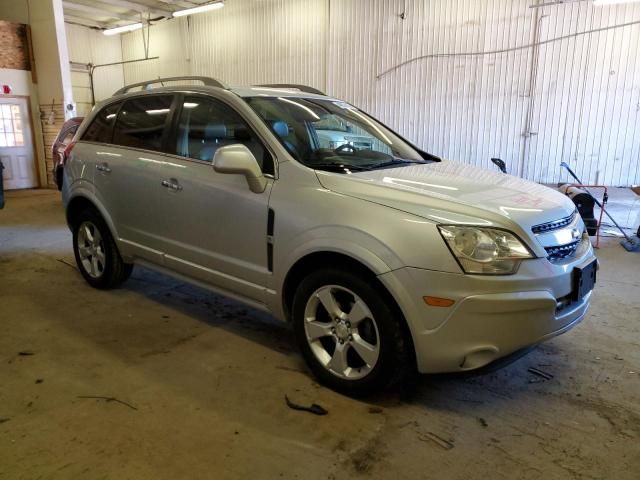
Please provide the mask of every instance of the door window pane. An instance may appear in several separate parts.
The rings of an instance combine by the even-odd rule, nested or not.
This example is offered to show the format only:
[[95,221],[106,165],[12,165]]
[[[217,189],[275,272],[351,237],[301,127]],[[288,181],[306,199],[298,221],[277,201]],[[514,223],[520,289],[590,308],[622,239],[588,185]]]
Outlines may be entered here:
[[112,134],[113,126],[115,123],[117,112],[121,104],[117,103],[106,107],[98,113],[96,117],[83,135],[82,140],[87,141],[105,143],[112,143]]
[[126,101],[119,113],[115,127],[113,143],[119,145],[156,151],[160,151],[165,137],[165,130],[173,99],[173,96],[146,96]]
[[13,104],[0,104],[0,132],[2,133],[0,136],[0,147],[20,147],[24,146],[24,136],[22,130],[22,119],[20,106]]
[[20,107],[16,105],[12,105],[12,115],[14,128],[15,132],[22,132],[22,120],[21,116]]
[[194,96],[184,98],[177,132],[175,153],[182,156],[204,161],[211,162],[217,150],[221,147],[234,144],[243,144],[252,152],[264,173],[273,173],[273,162],[270,155],[256,135],[235,110],[223,103],[209,98]]

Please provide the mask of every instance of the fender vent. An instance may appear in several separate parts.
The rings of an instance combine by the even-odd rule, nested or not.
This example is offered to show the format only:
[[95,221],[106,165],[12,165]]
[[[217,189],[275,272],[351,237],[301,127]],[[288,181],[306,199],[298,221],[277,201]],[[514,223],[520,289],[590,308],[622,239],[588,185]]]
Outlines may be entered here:
[[267,234],[269,237],[273,236],[274,232],[275,220],[275,213],[273,209],[269,208],[268,213]]
[[269,208],[268,212],[267,233],[267,267],[269,272],[273,272],[273,239],[275,223],[275,213],[273,209]]

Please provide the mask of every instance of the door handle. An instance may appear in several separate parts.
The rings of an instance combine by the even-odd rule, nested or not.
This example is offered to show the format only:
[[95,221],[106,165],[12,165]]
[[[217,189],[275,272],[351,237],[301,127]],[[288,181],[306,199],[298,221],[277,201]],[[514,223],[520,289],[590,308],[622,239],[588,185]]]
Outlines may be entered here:
[[175,191],[180,191],[182,190],[182,186],[180,185],[176,179],[170,179],[168,180],[162,180],[161,185],[166,188],[168,188]]
[[107,163],[101,163],[96,165],[96,170],[106,173],[110,173],[111,171],[111,169]]

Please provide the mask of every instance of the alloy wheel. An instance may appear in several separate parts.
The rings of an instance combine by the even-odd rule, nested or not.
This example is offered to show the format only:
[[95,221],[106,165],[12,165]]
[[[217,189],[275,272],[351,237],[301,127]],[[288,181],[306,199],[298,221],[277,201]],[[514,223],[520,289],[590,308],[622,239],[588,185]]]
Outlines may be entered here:
[[95,279],[99,278],[104,274],[106,263],[105,251],[103,238],[95,224],[90,221],[85,221],[79,226],[77,237],[77,245],[79,257],[83,268],[88,275]]
[[377,323],[369,308],[361,298],[349,289],[336,285],[328,285],[320,288],[313,293],[308,300],[305,308],[304,327],[307,341],[317,360],[331,373],[343,379],[350,380],[360,379],[368,375],[376,365],[380,356],[380,341]]

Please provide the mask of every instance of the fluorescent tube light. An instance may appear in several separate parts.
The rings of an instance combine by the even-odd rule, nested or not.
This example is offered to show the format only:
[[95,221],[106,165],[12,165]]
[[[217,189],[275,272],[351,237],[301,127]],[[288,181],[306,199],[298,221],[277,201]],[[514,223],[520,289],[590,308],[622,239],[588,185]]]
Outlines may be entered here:
[[178,17],[190,15],[204,12],[222,8],[224,7],[224,1],[218,1],[216,2],[207,4],[187,9],[173,12],[173,17]]
[[314,112],[309,108],[295,101],[280,97],[278,97],[278,100],[283,101],[296,106],[308,112],[313,117],[318,120],[320,120],[320,117]]
[[128,25],[107,29],[103,31],[103,34],[109,36],[132,31],[140,29],[144,26],[141,22]]
[[166,114],[170,112],[170,109],[166,108],[164,109],[154,109],[146,110],[145,112],[149,115],[162,115]]
[[640,0],[594,0],[593,3],[596,6],[603,6],[610,5],[627,3],[631,3],[640,1]]

